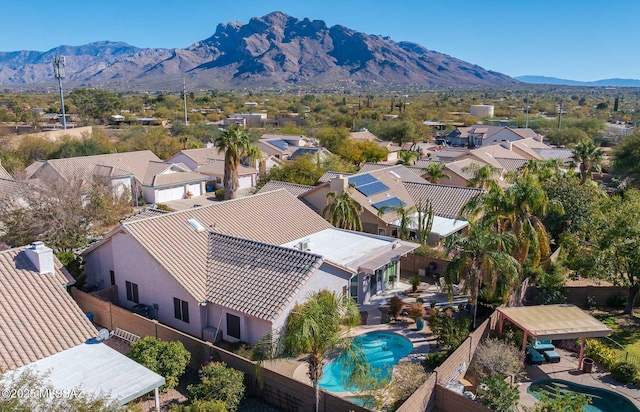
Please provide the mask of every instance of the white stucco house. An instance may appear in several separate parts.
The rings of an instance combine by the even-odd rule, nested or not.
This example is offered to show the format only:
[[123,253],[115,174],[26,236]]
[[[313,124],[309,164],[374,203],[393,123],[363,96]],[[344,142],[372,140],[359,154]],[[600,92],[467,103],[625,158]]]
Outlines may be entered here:
[[146,203],[162,203],[168,201],[176,200],[194,196],[200,196],[204,194],[205,190],[205,182],[209,179],[204,175],[190,170],[184,165],[165,162],[158,162],[150,161],[143,181],[141,184],[142,193]]
[[148,305],[152,316],[161,322],[189,334],[211,341],[218,339],[255,343],[265,334],[282,326],[294,304],[303,302],[310,292],[326,289],[350,295],[359,303],[365,303],[374,295],[383,291],[400,272],[400,257],[408,253],[419,245],[386,237],[336,229],[284,188],[243,198],[159,216],[124,222],[101,240],[83,252],[88,284],[101,289],[117,285],[120,306],[131,308],[141,304]]

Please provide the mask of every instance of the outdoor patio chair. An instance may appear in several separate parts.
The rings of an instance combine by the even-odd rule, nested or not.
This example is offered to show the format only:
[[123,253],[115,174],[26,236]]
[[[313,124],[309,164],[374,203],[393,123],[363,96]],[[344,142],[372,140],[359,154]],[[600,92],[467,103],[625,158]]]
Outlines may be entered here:
[[555,350],[555,346],[553,345],[551,340],[534,340],[533,347],[535,349],[540,352],[550,351],[554,351]]
[[448,284],[445,279],[444,277],[440,277],[439,281],[440,291],[442,293],[448,293],[450,287],[453,295],[453,296],[457,296],[461,294],[462,290],[462,286],[455,284]]
[[545,359],[533,346],[527,344],[526,348],[526,352],[525,361],[531,365],[539,365],[543,363]]

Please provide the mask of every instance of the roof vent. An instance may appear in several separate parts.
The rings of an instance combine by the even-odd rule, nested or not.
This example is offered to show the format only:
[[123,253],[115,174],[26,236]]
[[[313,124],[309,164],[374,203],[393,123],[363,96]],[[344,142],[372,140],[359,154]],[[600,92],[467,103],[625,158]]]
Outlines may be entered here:
[[195,219],[191,219],[187,220],[188,224],[196,231],[198,232],[202,232],[206,231],[206,228],[199,222]]

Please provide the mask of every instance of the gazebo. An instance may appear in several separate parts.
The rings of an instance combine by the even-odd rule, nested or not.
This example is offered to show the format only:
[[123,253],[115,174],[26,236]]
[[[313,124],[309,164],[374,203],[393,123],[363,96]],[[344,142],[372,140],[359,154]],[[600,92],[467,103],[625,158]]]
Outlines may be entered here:
[[498,322],[498,333],[501,334],[504,320],[507,319],[519,328],[523,330],[524,334],[521,357],[524,360],[528,336],[540,340],[581,339],[578,367],[581,371],[583,361],[586,338],[604,337],[610,335],[612,330],[601,322],[574,305],[566,304],[553,305],[528,306],[520,307],[501,307],[497,309],[499,315]]

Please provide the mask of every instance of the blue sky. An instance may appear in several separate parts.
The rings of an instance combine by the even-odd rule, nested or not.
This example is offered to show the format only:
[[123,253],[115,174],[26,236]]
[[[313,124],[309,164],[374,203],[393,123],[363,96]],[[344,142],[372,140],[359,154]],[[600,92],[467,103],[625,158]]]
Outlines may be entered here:
[[640,0],[421,0],[390,1],[368,0],[245,0],[241,1],[211,0],[172,1],[168,0],[60,0],[56,2],[38,0],[2,1],[0,16],[0,51],[34,50],[45,51],[60,45],[79,45],[101,40],[122,41],[141,47],[184,48],[213,34],[218,23],[236,21],[245,22],[273,11],[281,11],[299,19],[306,18],[324,20],[329,26],[340,24],[365,33],[389,36],[396,41],[410,41],[483,67],[513,76],[532,74],[586,81],[608,78],[640,78]]

